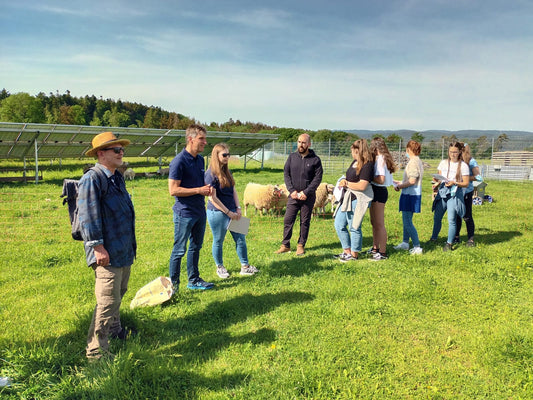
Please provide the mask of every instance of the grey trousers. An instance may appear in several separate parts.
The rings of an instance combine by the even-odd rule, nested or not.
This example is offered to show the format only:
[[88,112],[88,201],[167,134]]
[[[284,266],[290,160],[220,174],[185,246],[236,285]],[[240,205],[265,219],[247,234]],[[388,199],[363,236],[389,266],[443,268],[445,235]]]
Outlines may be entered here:
[[86,351],[87,357],[93,357],[108,351],[109,345],[108,338],[110,334],[117,334],[122,330],[119,311],[122,299],[127,290],[128,283],[130,275],[131,266],[116,268],[118,267],[104,267],[98,266],[93,268],[95,275],[95,286],[96,304],[88,334]]

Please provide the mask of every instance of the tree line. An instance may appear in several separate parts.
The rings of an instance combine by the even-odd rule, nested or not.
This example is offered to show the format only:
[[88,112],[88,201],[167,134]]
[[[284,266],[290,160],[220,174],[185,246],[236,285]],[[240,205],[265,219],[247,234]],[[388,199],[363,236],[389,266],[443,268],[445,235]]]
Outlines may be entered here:
[[[41,92],[34,96],[24,92],[11,94],[4,88],[0,93],[0,121],[8,122],[36,123],[114,127],[173,129],[184,130],[192,123],[201,123],[194,118],[175,112],[170,112],[157,107],[127,101],[99,98],[94,95],[81,97],[72,96],[69,90],[62,94],[58,92],[45,94]],[[299,135],[306,132],[310,135],[313,142],[334,142],[342,146],[361,138],[356,134],[343,131],[322,130],[312,131],[302,129],[270,126],[260,122],[243,122],[231,119],[222,123],[212,122],[203,124],[208,131],[253,133],[269,133],[278,135],[278,142],[296,142]],[[499,151],[508,138],[505,133],[496,138],[493,149],[490,139],[483,135],[469,144],[476,156],[488,156],[492,150]],[[385,136],[378,133],[372,137],[382,137],[389,146],[397,145],[405,140],[395,132]],[[410,138],[422,143],[425,137],[416,131]],[[442,139],[448,144],[459,139],[453,135],[449,137],[443,135]],[[427,144],[431,148],[439,149],[438,142],[434,140]]]

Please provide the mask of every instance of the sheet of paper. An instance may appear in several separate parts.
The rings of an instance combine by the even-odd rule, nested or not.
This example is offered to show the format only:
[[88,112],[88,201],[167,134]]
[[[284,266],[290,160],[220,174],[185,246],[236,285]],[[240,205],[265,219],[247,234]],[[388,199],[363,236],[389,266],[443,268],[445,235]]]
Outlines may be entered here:
[[228,226],[228,229],[233,232],[240,233],[246,235],[248,232],[250,223],[250,219],[246,217],[242,216],[239,220],[230,220],[230,222]]
[[438,174],[432,174],[432,176],[436,179],[440,181],[446,182],[450,181],[445,176]]

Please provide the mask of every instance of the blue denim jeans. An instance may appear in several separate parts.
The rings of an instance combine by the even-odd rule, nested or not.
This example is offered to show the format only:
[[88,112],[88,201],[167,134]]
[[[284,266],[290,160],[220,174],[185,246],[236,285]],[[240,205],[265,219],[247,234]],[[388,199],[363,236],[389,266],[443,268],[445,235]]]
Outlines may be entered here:
[[419,247],[420,243],[417,231],[413,223],[413,212],[407,211],[402,211],[403,229],[403,242],[409,243],[409,239],[411,239],[414,247]]
[[[341,243],[342,248],[345,249],[350,248],[352,252],[360,252],[362,248],[362,235],[361,226],[357,229],[352,228],[353,215],[353,211],[344,212],[339,210],[335,217],[334,226]],[[355,210],[357,199],[352,201],[352,210]]]
[[195,283],[199,277],[200,279],[198,267],[200,251],[202,247],[206,225],[206,214],[193,218],[186,218],[175,212],[174,213],[174,243],[170,258],[169,267],[170,278],[174,286],[178,286],[180,281],[181,260],[185,254],[187,247],[187,240],[189,244],[187,255],[187,271],[189,283]]
[[456,202],[458,201],[456,197],[452,197],[445,202],[441,201],[437,201],[434,212],[434,219],[433,230],[432,234],[431,239],[437,239],[441,229],[442,223],[442,219],[447,209],[447,217],[449,226],[448,229],[448,235],[447,242],[452,245],[455,235],[456,229],[456,225],[457,211]]
[[[230,219],[227,215],[220,211],[211,210],[207,209],[207,217],[213,236],[212,253],[216,266],[223,265],[223,243],[226,235],[227,229]],[[229,231],[231,234],[235,243],[237,254],[242,266],[248,266],[248,258],[246,240],[245,235]]]

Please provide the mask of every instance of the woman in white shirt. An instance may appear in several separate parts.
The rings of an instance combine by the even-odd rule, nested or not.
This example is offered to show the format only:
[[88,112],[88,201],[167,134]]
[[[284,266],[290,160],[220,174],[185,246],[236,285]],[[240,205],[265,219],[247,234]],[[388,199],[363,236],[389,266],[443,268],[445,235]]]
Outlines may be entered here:
[[447,241],[443,248],[443,252],[452,250],[452,244],[455,236],[456,228],[456,216],[463,217],[465,212],[464,195],[464,190],[469,184],[469,167],[462,159],[463,144],[459,142],[454,142],[449,145],[448,159],[441,161],[438,167],[438,172],[443,178],[439,183],[439,190],[433,203],[434,219],[433,231],[430,241],[437,241],[438,236],[441,229],[443,215],[448,210],[448,236]]
[[392,174],[395,170],[395,164],[384,140],[380,137],[375,137],[370,144],[370,150],[374,163],[374,177],[371,183],[374,195],[370,210],[370,216],[373,234],[373,246],[368,252],[374,261],[384,260],[388,258],[386,253],[387,235],[384,218],[385,209],[385,205],[388,199],[388,191],[387,187],[393,185],[393,179]]

